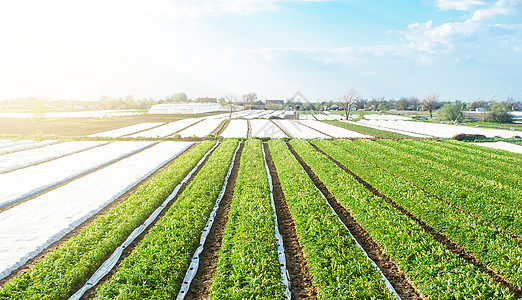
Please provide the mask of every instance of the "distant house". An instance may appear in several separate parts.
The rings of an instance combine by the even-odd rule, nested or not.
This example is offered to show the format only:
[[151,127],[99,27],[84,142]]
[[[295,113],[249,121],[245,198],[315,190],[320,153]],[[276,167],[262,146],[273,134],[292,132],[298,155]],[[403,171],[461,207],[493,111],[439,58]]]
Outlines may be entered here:
[[257,100],[259,101],[254,102],[251,107],[251,109],[260,110],[266,109],[265,108],[265,103],[263,101]]
[[266,108],[270,109],[279,108],[283,106],[284,104],[284,100],[266,100]]
[[217,98],[197,98],[196,102],[199,103],[217,103]]

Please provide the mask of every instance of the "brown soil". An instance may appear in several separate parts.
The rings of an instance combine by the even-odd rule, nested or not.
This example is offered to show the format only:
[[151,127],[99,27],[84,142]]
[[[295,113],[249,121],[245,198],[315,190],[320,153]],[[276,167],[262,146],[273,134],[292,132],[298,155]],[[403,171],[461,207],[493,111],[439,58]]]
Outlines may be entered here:
[[247,120],[248,128],[247,134],[247,138],[251,138],[252,136],[252,131],[251,124],[250,120]]
[[522,243],[522,238],[510,232],[503,228],[499,227],[492,223],[462,208],[456,204],[438,196],[430,192],[424,188],[400,176],[393,173],[388,170],[381,167],[363,158],[360,158],[365,161],[386,172],[402,180],[410,183],[417,188],[421,190],[427,194],[441,201],[442,201],[460,211],[471,216],[476,219],[497,229],[505,233],[512,238],[517,240]]
[[205,242],[203,250],[198,258],[200,259],[197,273],[191,283],[185,299],[209,299],[209,290],[212,280],[212,273],[216,270],[218,259],[218,253],[222,244],[222,240],[230,209],[231,202],[233,197],[235,183],[237,178],[240,163],[240,159],[244,144],[241,144],[240,148],[235,157],[234,165],[226,187],[225,192],[218,209],[212,226]]
[[366,252],[373,262],[374,261],[402,299],[425,299],[425,296],[417,289],[406,275],[400,269],[398,265],[387,256],[383,248],[374,241],[360,224],[358,224],[351,214],[327,188],[324,184],[312,170],[297,153],[290,144],[287,144],[290,150],[303,167],[316,186],[325,196],[337,215]]
[[224,119],[219,125],[211,134],[217,137],[218,136],[219,136],[225,131],[228,126],[230,122],[230,119]]
[[264,148],[270,173],[272,177],[274,202],[275,202],[276,212],[280,233],[283,239],[283,243],[288,271],[289,272],[291,289],[292,299],[317,299],[317,289],[313,285],[313,280],[308,268],[306,260],[301,246],[299,243],[294,222],[288,206],[286,202],[285,196],[280,183],[275,165],[273,161],[267,144],[264,142]]
[[281,127],[275,122],[272,120],[270,120],[273,124],[283,132],[287,137],[294,138],[293,136]]
[[335,137],[328,134],[317,129],[307,125],[303,123],[299,123],[302,125],[318,132],[327,136],[331,139],[335,138]]
[[34,199],[44,194],[59,188],[73,181],[81,178],[107,167],[120,161],[133,155],[143,151],[149,148],[155,144],[151,144],[153,145],[147,147],[132,154],[118,159],[107,164],[101,166],[92,170],[65,181],[57,184],[35,194],[33,194],[20,200],[10,204],[4,206],[0,208],[0,213],[1,213],[26,202]]
[[110,210],[126,200],[139,189],[142,185],[146,183],[156,176],[173,163],[180,157],[192,149],[196,145],[192,145],[188,149],[141,181],[132,188],[99,211],[99,212],[93,215],[63,237],[49,246],[36,256],[28,261],[27,263],[15,270],[9,275],[1,280],[0,281],[0,286],[2,286],[16,277],[25,273],[32,267],[42,260],[46,255],[54,251],[70,239],[76,236],[97,218],[107,214]]
[[169,137],[171,137],[182,131],[195,125],[201,122],[202,121],[204,120],[202,119],[201,119],[196,122],[192,124],[177,131],[168,136]]
[[375,195],[380,197],[421,226],[425,232],[429,233],[435,240],[443,244],[451,251],[467,262],[474,265],[481,271],[490,276],[494,280],[510,290],[510,292],[514,294],[515,298],[522,298],[522,290],[514,285],[501,275],[495,272],[495,271],[488,267],[472,254],[438,231],[419,218],[415,216],[410,212],[367,182],[342,164],[327,154],[316,146],[311,144],[315,149],[327,157],[348,173]]
[[[189,180],[182,185],[177,194],[162,211],[152,223],[127,247],[123,251],[118,261],[112,270],[106,275],[95,285],[90,288],[80,299],[90,299],[96,297],[96,291],[97,287],[103,284],[113,276],[117,271],[123,260],[131,254],[131,253],[141,241],[155,225],[168,211],[172,205],[178,198],[197,175],[206,163],[211,155],[215,149],[206,157],[206,158],[200,166],[196,170],[189,179]],[[109,256],[113,254],[111,253]]]

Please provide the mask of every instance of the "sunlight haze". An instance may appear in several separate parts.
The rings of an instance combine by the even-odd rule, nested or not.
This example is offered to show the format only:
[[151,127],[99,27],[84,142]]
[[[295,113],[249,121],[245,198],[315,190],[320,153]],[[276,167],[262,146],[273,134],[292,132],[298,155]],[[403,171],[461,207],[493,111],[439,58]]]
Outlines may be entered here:
[[287,99],[300,90],[310,100],[338,98],[347,88],[356,88],[365,97],[382,96],[393,98],[424,95],[434,91],[447,100],[474,100],[495,97],[503,100],[507,97],[522,98],[522,3],[517,0],[437,0],[402,1],[226,0],[75,1],[45,0],[0,1],[0,99],[32,96],[53,99],[98,99],[103,95],[117,96],[130,95],[140,98],[157,98],[177,92],[186,92],[189,97],[220,97],[225,94],[256,92],[261,99]]

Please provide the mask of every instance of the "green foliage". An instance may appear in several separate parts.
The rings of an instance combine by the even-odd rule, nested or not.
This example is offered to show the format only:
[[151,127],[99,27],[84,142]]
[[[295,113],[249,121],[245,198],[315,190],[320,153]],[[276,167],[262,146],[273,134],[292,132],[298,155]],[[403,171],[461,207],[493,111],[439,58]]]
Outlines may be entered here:
[[[345,206],[351,211],[355,218],[372,237],[387,253],[424,294],[435,299],[461,299],[465,298],[482,299],[504,299],[513,297],[508,290],[480,271],[474,266],[460,259],[445,246],[436,241],[416,223],[379,197],[374,196],[353,178],[330,161],[323,158],[314,164],[318,175]],[[435,221],[450,227],[453,222],[462,227],[461,239],[467,239],[467,235],[475,232],[478,224],[462,213],[455,219],[455,209],[431,196],[412,184],[346,151],[343,144],[349,144],[348,140],[337,140],[344,147],[342,148],[332,142],[317,140],[313,143],[343,164],[377,189],[418,217],[439,230],[439,226],[434,226]],[[479,239],[480,235],[469,237],[474,241],[483,241],[493,235],[485,234]],[[450,238],[455,237],[449,232],[442,232]],[[459,228],[452,228],[454,233]],[[476,245],[484,246],[483,242]],[[365,158],[369,156],[367,151]],[[510,271],[515,273],[520,271]]]
[[508,123],[513,123],[513,117],[511,113],[509,111],[502,107],[497,107],[499,108],[493,109],[489,112],[485,113],[483,116],[482,121],[487,122]]
[[165,215],[155,224],[127,258],[123,260],[116,273],[104,284],[98,288],[97,299],[174,299],[179,291],[183,278],[190,263],[191,257],[198,245],[199,238],[221,189],[238,142],[234,140],[227,140],[216,149],[207,162],[186,189],[172,205]]
[[0,292],[0,299],[63,299],[73,294],[94,272],[104,261],[127,237],[137,226],[141,225],[152,212],[163,202],[176,186],[190,171],[209,149],[213,146],[215,142],[203,142],[186,154],[180,157],[171,165],[150,181],[143,185],[128,199],[94,221],[77,236],[72,238],[55,251],[49,254],[26,273],[17,277],[11,282],[3,286]]
[[437,118],[440,120],[447,121],[459,121],[463,119],[463,114],[461,110],[461,106],[457,104],[446,104],[436,111]]
[[283,191],[296,228],[297,235],[307,260],[307,264],[313,279],[313,283],[318,289],[319,299],[368,299],[372,298],[385,299],[394,299],[381,280],[379,274],[359,248],[355,246],[348,232],[337,218],[306,173],[281,140],[271,140],[269,145]]
[[241,158],[238,176],[234,189],[234,193],[224,234],[221,248],[218,254],[219,259],[217,268],[213,275],[210,298],[215,299],[282,299],[284,290],[280,274],[276,243],[274,233],[275,232],[273,214],[269,195],[270,191],[262,153],[261,141],[257,139],[251,139],[246,142]]
[[381,130],[376,129],[359,125],[355,122],[341,122],[336,120],[334,121],[322,121],[329,124],[344,128],[350,130],[360,133],[372,136],[378,138],[411,138],[408,136],[397,133]]
[[[522,265],[522,249],[518,246],[519,242],[508,235],[503,231],[455,207],[448,203],[437,198],[413,183],[403,178],[403,173],[395,174],[396,170],[391,168],[392,165],[406,165],[404,156],[400,155],[388,158],[389,164],[380,159],[377,165],[362,159],[373,158],[379,154],[370,150],[373,155],[368,155],[368,150],[354,149],[349,141],[338,141],[346,150],[342,156],[332,154],[355,173],[417,217],[477,257],[480,261],[519,287],[522,283],[522,271],[518,266]],[[465,192],[453,184],[446,187],[461,197]],[[425,167],[425,161],[416,160],[416,164],[420,164]],[[491,285],[484,279],[484,285]],[[331,151],[325,147],[324,150],[330,153]],[[436,183],[445,186],[443,182]],[[462,283],[464,279],[457,281]]]

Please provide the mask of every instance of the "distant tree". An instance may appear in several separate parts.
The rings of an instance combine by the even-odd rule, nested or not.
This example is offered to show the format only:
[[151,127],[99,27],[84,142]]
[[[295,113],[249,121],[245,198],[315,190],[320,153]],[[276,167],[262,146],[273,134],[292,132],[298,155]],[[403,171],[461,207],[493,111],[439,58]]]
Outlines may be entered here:
[[421,103],[417,97],[410,97],[408,100],[409,104],[409,108],[410,107],[414,110],[418,110],[421,105]]
[[44,101],[35,99],[32,104],[32,119],[37,120],[43,119],[45,114]]
[[252,92],[252,93],[243,94],[242,97],[242,102],[243,102],[245,106],[251,107],[258,99],[258,98],[257,94]]
[[406,98],[402,97],[404,98],[400,98],[397,102],[397,106],[399,110],[407,110],[409,106],[409,102]]
[[436,111],[437,117],[439,119],[445,121],[457,121],[462,120],[463,116],[463,114],[461,110],[461,106],[458,104],[446,104]]
[[347,121],[349,118],[350,110],[355,107],[356,102],[360,100],[360,98],[361,98],[359,94],[355,89],[352,88],[348,90],[341,96],[341,100],[340,102],[341,106],[345,112],[346,118]]
[[504,102],[496,102],[491,105],[491,111],[488,112],[484,114],[483,113],[482,120],[486,122],[509,123],[513,123],[513,117],[511,113],[511,107],[510,103]]
[[183,92],[179,92],[181,93],[176,93],[170,96],[168,100],[173,103],[186,102],[188,99],[187,95]]
[[376,110],[379,104],[379,98],[372,98],[371,100],[366,103],[365,108],[367,108],[371,110]]
[[229,119],[231,119],[232,114],[234,105],[239,101],[237,95],[231,93],[224,95],[224,104],[229,106],[230,107],[229,114]]
[[384,111],[388,110],[388,105],[387,107],[386,103],[382,102],[383,103],[379,103],[377,110],[380,111]]
[[424,109],[429,111],[430,117],[432,120],[433,116],[433,111],[435,111],[439,106],[438,100],[438,96],[434,93],[430,93],[424,97],[422,102],[422,106]]

